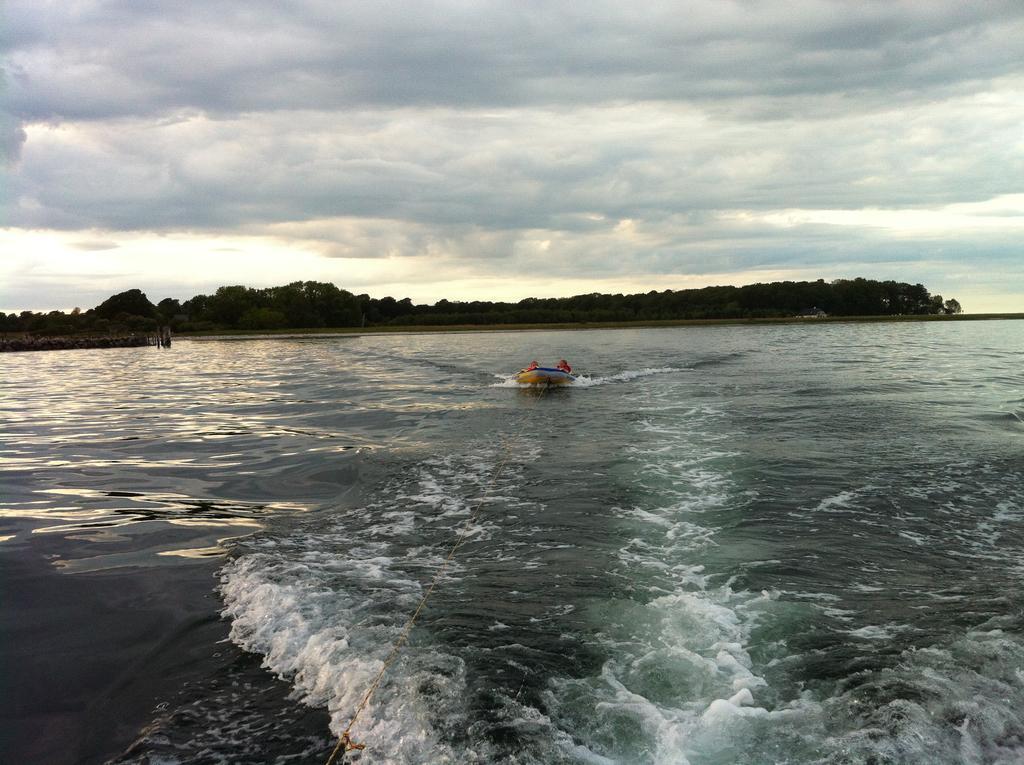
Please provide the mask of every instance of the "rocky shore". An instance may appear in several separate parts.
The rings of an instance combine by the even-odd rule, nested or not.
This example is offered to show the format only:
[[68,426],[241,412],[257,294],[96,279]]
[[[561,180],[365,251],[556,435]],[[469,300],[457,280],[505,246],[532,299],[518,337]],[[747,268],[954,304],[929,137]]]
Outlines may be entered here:
[[38,351],[55,350],[112,348],[149,346],[158,345],[158,339],[156,335],[134,334],[113,336],[59,337],[24,336],[14,337],[0,337],[0,352]]

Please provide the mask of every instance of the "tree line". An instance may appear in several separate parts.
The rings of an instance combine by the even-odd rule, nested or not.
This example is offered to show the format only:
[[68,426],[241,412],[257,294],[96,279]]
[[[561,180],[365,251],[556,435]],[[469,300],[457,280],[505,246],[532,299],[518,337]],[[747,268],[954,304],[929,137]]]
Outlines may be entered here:
[[878,316],[960,314],[959,301],[932,294],[922,285],[860,278],[847,280],[761,283],[743,286],[717,286],[694,289],[653,291],[628,295],[591,293],[562,298],[528,298],[515,302],[465,301],[440,300],[432,305],[413,303],[410,299],[380,298],[353,294],[330,283],[307,281],[269,288],[252,288],[238,285],[221,287],[211,295],[197,295],[184,301],[168,297],[154,304],[138,288],[115,294],[93,309],[66,312],[0,314],[0,331],[51,334],[106,333],[116,331],[150,331],[165,325],[179,332],[241,329],[258,330],[398,325],[419,326],[651,321],[697,319],[776,318],[821,312],[834,316]]

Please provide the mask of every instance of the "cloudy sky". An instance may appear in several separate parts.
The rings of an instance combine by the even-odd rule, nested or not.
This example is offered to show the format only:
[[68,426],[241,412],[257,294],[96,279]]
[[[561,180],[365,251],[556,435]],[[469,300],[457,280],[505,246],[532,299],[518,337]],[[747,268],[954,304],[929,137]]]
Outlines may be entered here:
[[263,0],[5,0],[0,128],[0,310],[92,307],[115,291],[139,286],[153,299],[191,296],[227,283],[266,286],[302,279],[329,280],[350,291],[415,299],[499,299],[855,276],[922,283],[974,312],[1024,310],[1024,2],[927,0],[614,2]]

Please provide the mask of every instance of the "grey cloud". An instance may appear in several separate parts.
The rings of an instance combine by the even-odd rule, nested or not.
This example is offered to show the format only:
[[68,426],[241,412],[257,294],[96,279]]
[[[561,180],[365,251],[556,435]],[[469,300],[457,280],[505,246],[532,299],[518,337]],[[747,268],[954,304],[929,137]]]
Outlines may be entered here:
[[22,125],[8,115],[0,113],[0,163],[6,166],[14,164],[20,159],[22,148],[27,138],[27,134]]
[[724,209],[899,207],[986,199],[1015,191],[1016,178],[1024,177],[1024,156],[1013,150],[1024,108],[966,100],[849,117],[765,124],[713,119],[699,111],[663,106],[547,111],[472,112],[399,110],[353,113],[294,112],[213,120],[199,117],[159,124],[137,120],[80,124],[74,131],[40,130],[28,145],[9,191],[18,202],[7,211],[12,224],[26,227],[203,230],[341,217],[366,217],[430,225],[517,229],[591,230],[612,227],[623,217],[657,221],[681,214],[701,215]]
[[[1024,5],[1011,2],[731,2],[673,3],[431,2],[400,4],[237,2],[178,3],[144,0],[67,4],[14,0],[7,4],[0,152],[8,163],[4,224],[21,228],[114,231],[234,232],[306,240],[331,257],[445,254],[484,271],[563,274],[714,273],[737,269],[909,261],[924,254],[949,263],[958,256],[920,238],[897,242],[864,228],[803,225],[797,231],[727,219],[728,211],[933,207],[1018,192],[1024,172],[1019,127],[1024,121]],[[952,239],[993,262],[1004,262],[1012,242]],[[641,236],[630,245],[614,232],[622,220],[634,219]],[[552,252],[535,249],[548,238]]]
[[1024,52],[1024,9],[1016,2],[969,4],[953,2],[862,4],[812,2],[776,3],[651,3],[631,7],[620,3],[480,3],[338,4],[217,1],[197,4],[121,2],[76,5],[77,12],[57,13],[47,4],[10,2],[7,13],[13,24],[8,36],[9,107],[28,121],[136,116],[191,108],[217,113],[287,109],[400,106],[507,107],[633,100],[756,100],[841,93],[885,100],[895,92],[926,97],[929,92],[1015,71]]

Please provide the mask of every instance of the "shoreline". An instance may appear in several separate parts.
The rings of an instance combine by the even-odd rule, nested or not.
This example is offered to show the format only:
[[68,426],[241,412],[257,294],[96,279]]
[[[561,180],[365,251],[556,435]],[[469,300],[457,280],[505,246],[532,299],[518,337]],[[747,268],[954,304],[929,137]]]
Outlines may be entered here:
[[175,336],[180,339],[224,338],[229,337],[339,335],[455,333],[526,331],[625,329],[746,325],[774,325],[779,324],[812,325],[840,323],[889,323],[1006,320],[1024,320],[1024,313],[880,316],[835,316],[816,318],[781,317],[747,318],[642,320],[627,322],[587,322],[503,324],[407,325],[386,325],[367,327],[342,327],[292,328],[253,330],[238,329],[206,330],[196,332],[180,331]]
[[138,334],[120,335],[33,335],[22,333],[0,334],[0,352],[34,352],[45,351],[145,347],[155,346],[157,343],[152,336]]
[[[808,318],[784,317],[644,320],[625,322],[580,322],[516,324],[386,325],[366,327],[323,327],[266,329],[262,330],[232,329],[176,332],[177,339],[217,339],[330,335],[355,337],[365,335],[508,332],[515,331],[573,331],[588,330],[759,325],[792,325],[811,326],[841,323],[905,323],[1007,320],[1024,320],[1024,313],[879,316],[835,316]],[[149,347],[156,344],[148,336],[98,336],[94,335],[34,336],[23,333],[0,333],[0,352],[28,352],[53,350],[99,349],[121,347]]]

